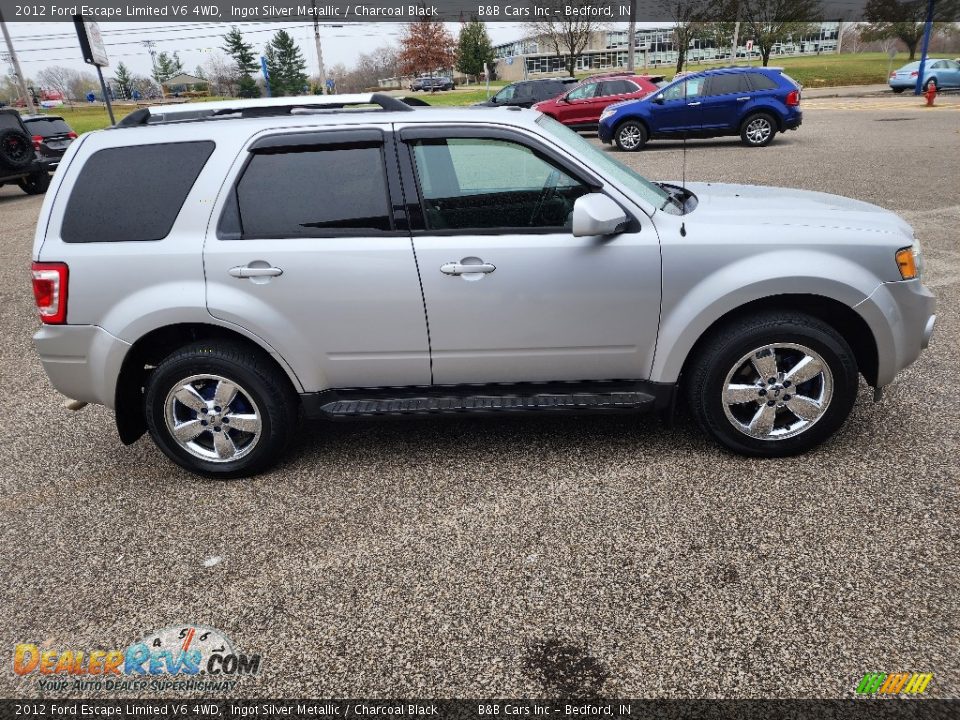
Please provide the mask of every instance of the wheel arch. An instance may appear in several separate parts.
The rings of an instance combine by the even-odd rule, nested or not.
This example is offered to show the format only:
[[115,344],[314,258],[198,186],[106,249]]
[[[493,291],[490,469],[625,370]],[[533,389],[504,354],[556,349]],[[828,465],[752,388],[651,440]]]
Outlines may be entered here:
[[624,123],[629,122],[635,122],[643,126],[647,134],[648,141],[651,137],[651,131],[649,122],[643,115],[628,115],[617,122],[612,131],[612,136],[614,139]]
[[219,325],[193,322],[167,325],[156,328],[148,332],[135,341],[125,355],[116,383],[114,408],[117,428],[121,441],[125,444],[133,443],[146,432],[147,426],[143,411],[143,391],[150,370],[177,349],[192,342],[203,340],[227,341],[245,346],[252,352],[258,354],[277,368],[288,378],[295,392],[301,389],[300,382],[288,364],[271,348],[260,340],[233,329]]
[[829,296],[805,293],[787,293],[760,297],[737,305],[727,310],[707,323],[691,341],[681,338],[670,348],[664,350],[664,359],[659,364],[661,349],[658,342],[654,376],[658,366],[665,373],[672,362],[676,376],[673,380],[682,383],[684,375],[692,360],[711,337],[722,327],[762,311],[783,310],[806,313],[819,319],[834,328],[850,345],[856,359],[859,371],[871,386],[876,386],[879,370],[879,356],[877,339],[869,324],[851,305]]

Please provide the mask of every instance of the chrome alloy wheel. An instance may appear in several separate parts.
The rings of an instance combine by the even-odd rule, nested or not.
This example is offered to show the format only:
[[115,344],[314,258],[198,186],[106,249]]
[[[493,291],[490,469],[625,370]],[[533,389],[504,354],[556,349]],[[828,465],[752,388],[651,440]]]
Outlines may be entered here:
[[726,376],[722,392],[722,400],[725,413],[732,425],[746,435],[759,440],[780,440],[796,436],[806,431],[824,416],[831,402],[834,385],[832,371],[820,355],[808,347],[791,343],[774,343],[756,349],[741,357]]
[[618,136],[620,143],[625,150],[633,150],[639,147],[642,142],[642,131],[637,125],[627,125],[618,132]]
[[756,117],[748,123],[746,130],[746,135],[751,144],[759,145],[767,141],[773,132],[773,128],[769,119],[765,117]]
[[238,460],[251,452],[261,437],[262,424],[260,411],[248,392],[235,383],[221,376],[203,374],[188,377],[173,386],[164,401],[164,417],[167,430],[178,445],[191,454],[206,461],[222,463]]

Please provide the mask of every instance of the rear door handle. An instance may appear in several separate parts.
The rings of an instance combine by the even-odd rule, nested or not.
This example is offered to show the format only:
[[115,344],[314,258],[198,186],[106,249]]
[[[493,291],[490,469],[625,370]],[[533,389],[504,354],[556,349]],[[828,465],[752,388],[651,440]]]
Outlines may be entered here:
[[246,278],[269,277],[282,275],[283,270],[276,267],[260,267],[238,266],[230,269],[229,273],[232,277],[239,278]]
[[698,101],[696,102],[688,103],[688,106],[697,106],[701,104],[702,103]]
[[464,264],[453,262],[444,264],[440,268],[441,272],[448,275],[457,276],[465,274],[480,273],[488,274],[494,272],[497,268],[492,264],[487,263],[475,264]]
[[751,98],[748,96],[744,97],[738,97],[737,100],[738,102],[742,102],[747,101]]

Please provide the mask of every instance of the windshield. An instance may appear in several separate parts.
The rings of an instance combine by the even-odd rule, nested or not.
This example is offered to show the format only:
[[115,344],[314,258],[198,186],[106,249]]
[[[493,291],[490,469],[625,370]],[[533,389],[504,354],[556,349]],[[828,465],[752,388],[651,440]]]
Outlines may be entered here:
[[580,153],[588,165],[597,168],[657,208],[662,210],[671,200],[671,195],[633,170],[617,161],[572,130],[545,115],[537,119],[538,124],[547,132]]

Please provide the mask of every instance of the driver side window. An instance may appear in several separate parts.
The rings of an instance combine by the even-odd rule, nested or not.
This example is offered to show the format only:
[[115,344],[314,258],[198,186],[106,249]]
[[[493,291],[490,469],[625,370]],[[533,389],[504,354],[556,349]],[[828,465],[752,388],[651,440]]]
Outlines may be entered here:
[[514,142],[489,138],[433,138],[413,141],[412,145],[427,230],[455,230],[505,228],[562,229],[569,226],[574,201],[591,189],[531,149]]
[[578,87],[572,90],[567,96],[567,100],[579,100],[593,98],[595,95],[598,87],[598,83],[590,83]]
[[704,78],[698,77],[674,84],[663,91],[663,98],[667,101],[696,97],[700,95],[704,84]]

